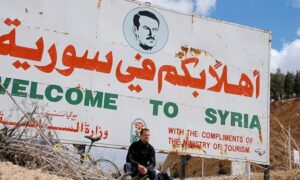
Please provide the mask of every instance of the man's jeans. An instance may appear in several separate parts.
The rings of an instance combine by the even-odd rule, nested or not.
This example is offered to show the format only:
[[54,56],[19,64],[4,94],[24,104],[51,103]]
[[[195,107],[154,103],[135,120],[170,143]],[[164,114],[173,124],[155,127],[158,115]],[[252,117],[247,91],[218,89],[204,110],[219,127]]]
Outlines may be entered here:
[[[124,165],[124,169],[125,173],[129,173],[132,177],[134,177],[140,174],[138,170],[129,163],[127,163]],[[157,174],[154,168],[153,170],[149,170],[147,174],[150,179],[151,180],[157,180]]]

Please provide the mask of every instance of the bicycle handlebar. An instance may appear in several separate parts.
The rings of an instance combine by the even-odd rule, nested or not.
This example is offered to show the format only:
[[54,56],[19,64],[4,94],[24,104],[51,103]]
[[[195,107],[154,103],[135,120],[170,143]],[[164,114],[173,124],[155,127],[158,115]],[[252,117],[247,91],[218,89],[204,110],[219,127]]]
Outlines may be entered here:
[[86,138],[91,140],[92,142],[93,143],[98,141],[101,140],[101,137],[95,137],[87,136],[83,136]]

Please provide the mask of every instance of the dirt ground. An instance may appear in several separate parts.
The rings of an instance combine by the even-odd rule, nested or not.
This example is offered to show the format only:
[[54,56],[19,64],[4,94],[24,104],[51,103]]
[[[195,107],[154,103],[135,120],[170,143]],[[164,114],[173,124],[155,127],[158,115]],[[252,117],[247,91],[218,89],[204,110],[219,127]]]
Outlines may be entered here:
[[45,173],[40,170],[29,170],[25,168],[15,165],[9,162],[0,162],[0,180],[69,180],[69,178],[60,177],[55,175]]
[[[71,180],[70,178],[60,177],[52,174],[48,174],[43,172],[40,170],[30,170],[13,164],[9,162],[0,162],[0,180]],[[273,180],[280,180],[284,179],[289,180],[299,180],[300,178],[300,169],[295,169],[297,170],[291,171],[271,172],[270,179]],[[217,176],[219,177],[213,176],[215,177],[193,178],[185,178],[188,180],[246,180],[246,176]],[[251,175],[251,180],[263,180],[263,174],[259,174],[257,173]]]

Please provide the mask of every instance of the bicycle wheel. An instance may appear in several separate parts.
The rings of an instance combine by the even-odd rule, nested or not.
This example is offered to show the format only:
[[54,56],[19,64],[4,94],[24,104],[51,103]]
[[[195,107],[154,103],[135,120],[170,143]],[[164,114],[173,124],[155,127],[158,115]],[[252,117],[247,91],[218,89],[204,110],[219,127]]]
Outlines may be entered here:
[[121,174],[118,168],[112,161],[104,159],[99,159],[97,160],[96,161],[96,165],[99,170],[105,175],[106,175],[110,176],[114,178],[118,178]]

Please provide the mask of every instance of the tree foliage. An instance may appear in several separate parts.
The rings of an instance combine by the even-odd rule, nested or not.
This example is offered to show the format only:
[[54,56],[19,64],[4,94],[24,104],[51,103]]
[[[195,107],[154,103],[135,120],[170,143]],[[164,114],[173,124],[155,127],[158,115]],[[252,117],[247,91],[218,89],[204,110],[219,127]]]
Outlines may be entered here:
[[280,69],[277,69],[276,73],[271,73],[271,84],[270,91],[271,99],[277,100],[280,99],[287,98],[300,97],[300,71],[297,71],[294,75],[293,73],[288,71],[286,74],[283,74]]
[[274,99],[282,99],[284,95],[284,80],[285,76],[282,72],[281,74],[280,68],[279,70],[278,68],[275,74],[271,73],[271,98]]
[[286,75],[285,76],[284,85],[284,89],[285,97],[288,98],[292,98],[294,93],[294,86],[295,82],[294,78],[294,74],[288,71]]
[[295,77],[294,86],[294,90],[296,97],[300,97],[300,71],[297,71]]

